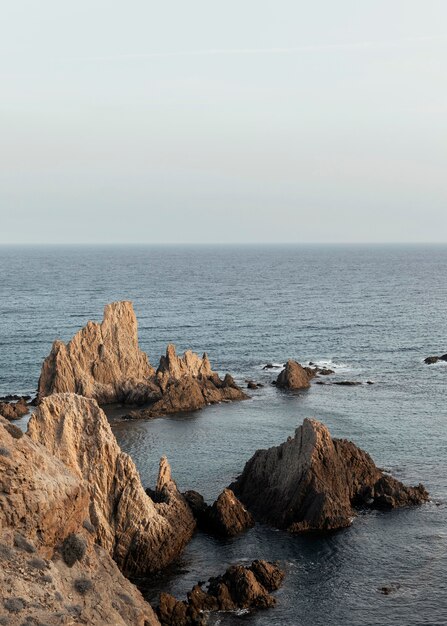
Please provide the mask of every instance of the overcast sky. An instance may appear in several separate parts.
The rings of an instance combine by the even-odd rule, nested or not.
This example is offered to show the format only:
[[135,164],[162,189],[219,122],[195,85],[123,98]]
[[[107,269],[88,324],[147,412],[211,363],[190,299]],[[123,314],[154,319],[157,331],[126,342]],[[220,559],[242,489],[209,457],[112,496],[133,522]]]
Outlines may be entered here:
[[155,242],[292,242],[447,241],[447,0],[282,0],[168,1],[135,0],[11,0],[2,4],[0,37],[0,242]]

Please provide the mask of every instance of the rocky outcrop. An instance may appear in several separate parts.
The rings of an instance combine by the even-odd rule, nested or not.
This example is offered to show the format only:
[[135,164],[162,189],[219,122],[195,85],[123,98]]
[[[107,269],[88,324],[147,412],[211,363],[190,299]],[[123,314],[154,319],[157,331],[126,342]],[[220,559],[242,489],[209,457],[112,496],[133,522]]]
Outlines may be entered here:
[[434,364],[440,361],[447,362],[447,353],[440,356],[430,356],[424,359],[424,363],[430,365],[430,364]]
[[13,420],[19,419],[28,413],[29,409],[26,397],[22,397],[14,401],[0,401],[0,414],[7,419]]
[[125,574],[146,574],[161,569],[177,557],[193,533],[195,523],[189,507],[170,476],[170,470],[166,459],[162,459],[156,491],[156,503],[145,492],[135,465],[129,456],[121,451],[111,430],[106,416],[95,401],[73,394],[53,394],[42,401],[30,420],[28,427],[29,438],[45,446],[51,454],[63,461],[75,476],[82,481],[89,494],[90,519],[93,525],[95,541],[110,554]]
[[256,518],[292,532],[315,530],[332,530],[349,526],[355,514],[355,507],[390,508],[422,503],[428,500],[428,494],[422,485],[415,487],[408,487],[378,469],[369,455],[347,440],[332,439],[328,430],[321,422],[305,418],[303,425],[297,429],[294,436],[279,446],[264,450],[258,450],[246,465],[242,474],[230,487]]
[[99,323],[89,321],[66,345],[60,341],[54,341],[50,354],[43,363],[38,386],[39,399],[54,393],[72,392],[95,399],[101,404],[116,402],[144,402],[152,399],[155,391],[149,380],[155,372],[149,363],[147,355],[138,348],[137,321],[131,302],[116,302],[105,306],[103,322]]
[[222,537],[233,537],[245,531],[254,526],[254,519],[230,489],[224,489],[215,502],[210,506],[206,504],[202,496],[198,493],[194,491],[187,491],[184,495],[190,507],[197,522],[199,528],[204,531]]
[[154,381],[160,390],[160,397],[148,407],[130,412],[127,417],[132,418],[150,418],[178,412],[198,410],[209,404],[234,401],[248,398],[237,385],[231,375],[227,374],[222,381],[217,373],[212,370],[206,353],[202,358],[188,350],[182,357],[176,355],[175,345],[170,344],[167,349],[166,356],[162,357]]
[[316,374],[312,371],[306,371],[300,364],[293,360],[288,360],[284,368],[279,375],[276,381],[276,385],[281,388],[286,389],[293,390],[306,389],[310,387],[310,381]]
[[272,607],[276,604],[276,599],[269,594],[279,588],[284,578],[284,574],[276,564],[263,561],[254,561],[250,567],[236,565],[229,567],[223,575],[210,579],[206,591],[202,589],[202,583],[198,583],[187,595],[187,601],[179,601],[169,594],[163,593],[160,597],[160,604],[157,611],[162,626],[198,626],[206,624],[203,613],[217,611],[233,611],[237,609],[264,609]]
[[26,623],[53,626],[64,624],[90,624],[94,626],[155,626],[159,623],[151,608],[138,591],[121,573],[107,551],[96,544],[90,517],[91,496],[86,482],[40,444],[0,417],[0,623],[16,626]]
[[138,348],[137,322],[131,302],[117,302],[105,306],[102,324],[90,322],[66,344],[55,340],[50,354],[43,363],[38,388],[39,400],[52,394],[69,392],[95,399],[100,404],[118,403],[145,405],[144,411],[134,411],[128,417],[154,417],[174,412],[195,410],[211,403],[243,399],[247,397],[235,383],[228,373],[223,380],[212,369],[206,353],[202,358],[188,350],[182,357],[177,356],[174,345],[169,345],[165,356],[161,357],[157,371],[150,365],[147,355]]

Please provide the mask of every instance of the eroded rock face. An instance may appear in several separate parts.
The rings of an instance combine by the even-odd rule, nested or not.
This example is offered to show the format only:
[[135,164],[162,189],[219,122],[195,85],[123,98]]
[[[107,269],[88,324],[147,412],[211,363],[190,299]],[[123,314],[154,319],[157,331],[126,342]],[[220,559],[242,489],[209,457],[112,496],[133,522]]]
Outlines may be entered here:
[[55,341],[50,354],[43,363],[38,388],[39,399],[54,393],[70,392],[96,399],[101,404],[116,402],[144,402],[152,398],[156,391],[148,380],[156,373],[149,363],[147,355],[138,348],[137,321],[131,302],[116,302],[105,306],[104,317],[101,323],[89,322],[66,344],[60,341]]
[[279,375],[276,381],[276,385],[281,388],[293,390],[306,389],[310,387],[310,381],[316,374],[308,368],[309,372],[294,360],[288,360],[284,368]]
[[150,365],[147,355],[139,349],[136,318],[131,302],[116,302],[105,307],[102,324],[90,322],[66,344],[55,340],[50,355],[44,360],[39,381],[38,400],[53,394],[70,392],[94,399],[100,404],[118,403],[144,405],[144,410],[131,412],[128,417],[155,417],[175,412],[196,410],[208,404],[225,401],[239,400],[247,398],[228,373],[223,380],[212,369],[206,353],[202,358],[188,350],[182,357],[177,356],[174,345],[169,345],[165,356],[161,357],[157,371]]
[[174,345],[168,345],[166,356],[161,358],[160,364],[155,377],[155,383],[160,387],[160,398],[146,408],[130,412],[128,418],[150,418],[177,412],[198,410],[209,404],[247,399],[247,397],[237,385],[232,377],[227,373],[223,380],[212,370],[206,353],[202,359],[190,351],[185,352],[184,357],[177,357]]
[[263,609],[273,607],[276,603],[276,599],[269,594],[278,589],[284,578],[284,574],[276,564],[263,561],[254,561],[250,567],[236,565],[229,567],[223,575],[209,580],[208,588],[205,592],[199,582],[187,595],[187,601],[179,601],[169,594],[163,593],[160,597],[160,604],[157,611],[162,626],[195,626],[207,624],[202,615],[203,611],[233,611],[237,609]]
[[210,506],[206,504],[202,496],[197,491],[188,491],[184,495],[191,509],[200,529],[206,532],[222,537],[233,537],[245,531],[254,526],[254,520],[252,516],[234,494],[230,489],[224,489],[215,502]]
[[246,465],[242,474],[230,487],[256,518],[292,532],[301,532],[311,530],[331,530],[349,526],[355,514],[354,507],[359,505],[377,508],[390,508],[422,503],[428,500],[428,494],[422,485],[415,487],[407,487],[378,469],[369,455],[347,440],[332,439],[328,430],[321,422],[306,418],[301,426],[297,429],[294,436],[279,446],[264,450],[258,450]]
[[92,527],[90,520],[90,494],[86,483],[43,446],[24,435],[19,436],[15,427],[0,417],[0,616],[8,626],[21,626],[25,623],[58,626],[62,624],[90,624],[94,626],[155,626],[159,623],[151,608],[144,600],[139,592],[121,573],[107,551],[95,544],[94,535],[87,529]]
[[195,522],[189,507],[170,476],[170,470],[166,460],[162,459],[157,488],[157,502],[153,501],[145,492],[135,465],[131,458],[120,450],[106,417],[95,401],[73,394],[53,394],[43,400],[29,421],[28,432],[30,439],[43,445],[55,456],[64,462],[77,477],[85,482],[89,495],[90,520],[95,528],[95,541],[108,552],[126,574],[145,574],[161,569],[178,556],[193,533]]

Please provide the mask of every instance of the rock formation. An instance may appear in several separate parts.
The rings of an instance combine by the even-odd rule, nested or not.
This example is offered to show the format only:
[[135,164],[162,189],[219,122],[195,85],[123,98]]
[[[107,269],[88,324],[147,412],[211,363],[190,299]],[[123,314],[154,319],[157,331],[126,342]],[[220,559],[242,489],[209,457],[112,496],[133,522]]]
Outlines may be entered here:
[[96,542],[110,554],[125,574],[146,574],[160,569],[176,558],[192,535],[195,525],[193,516],[185,500],[178,490],[170,475],[170,470],[166,459],[162,459],[156,491],[157,501],[153,501],[145,492],[135,465],[129,456],[120,450],[106,417],[95,401],[73,394],[53,394],[42,401],[30,420],[28,427],[28,436],[34,441],[45,446],[51,454],[60,459],[85,486],[89,495],[89,509]]
[[12,420],[19,419],[28,413],[29,409],[26,397],[22,397],[14,401],[0,401],[0,415],[8,419]]
[[377,508],[391,508],[421,503],[428,500],[428,494],[422,485],[415,487],[407,487],[378,469],[369,455],[347,440],[331,438],[329,431],[321,422],[305,418],[303,425],[296,429],[295,435],[279,446],[264,450],[258,450],[246,465],[242,474],[230,487],[256,518],[292,532],[299,532],[311,530],[332,530],[349,526],[355,514],[354,506],[366,506]]
[[101,404],[116,402],[144,402],[153,398],[154,390],[149,380],[155,373],[149,362],[146,354],[138,348],[137,321],[131,302],[116,302],[105,306],[102,323],[89,322],[66,344],[56,340],[49,355],[43,363],[38,386],[38,393],[40,398],[56,393],[71,392],[95,399]]
[[66,344],[55,340],[50,354],[43,363],[38,388],[39,400],[52,394],[69,392],[95,399],[99,404],[118,403],[145,405],[144,412],[133,411],[129,417],[153,417],[174,412],[199,409],[207,404],[224,401],[239,400],[247,398],[228,374],[223,380],[212,370],[206,353],[202,358],[188,350],[181,358],[177,356],[173,345],[168,346],[166,356],[162,356],[157,371],[150,365],[147,355],[139,349],[136,318],[131,302],[116,302],[105,307],[102,324],[90,322]]
[[210,506],[206,504],[202,496],[198,493],[194,491],[188,491],[184,495],[191,509],[200,529],[206,532],[222,537],[232,537],[241,533],[254,526],[254,520],[252,516],[245,508],[230,489],[224,489],[215,502]]
[[232,377],[227,373],[223,380],[212,370],[206,353],[202,358],[188,350],[182,357],[176,355],[175,347],[171,344],[167,347],[166,356],[162,357],[153,382],[159,387],[161,397],[148,407],[130,412],[128,418],[150,418],[177,412],[197,410],[209,404],[247,399],[247,397],[237,385]]
[[287,362],[284,369],[279,375],[276,381],[276,385],[281,388],[293,390],[306,389],[310,387],[310,381],[316,374],[308,368],[308,371],[295,361],[290,359]]
[[0,623],[15,626],[26,624],[57,626],[61,624],[89,624],[93,626],[155,626],[159,623],[154,613],[138,591],[121,573],[107,551],[95,543],[90,516],[91,496],[86,482],[43,446],[0,417]]
[[434,364],[440,361],[442,361],[447,362],[447,353],[440,356],[430,356],[424,359],[424,363],[430,365],[430,364]]
[[163,593],[160,597],[160,604],[157,611],[162,626],[198,626],[207,624],[202,613],[213,611],[233,611],[237,609],[262,609],[273,607],[277,601],[270,593],[278,589],[284,578],[284,574],[277,565],[264,561],[254,561],[249,568],[239,565],[229,567],[223,575],[209,580],[207,592],[202,589],[202,583],[198,583],[187,595],[187,601],[179,601],[169,594]]

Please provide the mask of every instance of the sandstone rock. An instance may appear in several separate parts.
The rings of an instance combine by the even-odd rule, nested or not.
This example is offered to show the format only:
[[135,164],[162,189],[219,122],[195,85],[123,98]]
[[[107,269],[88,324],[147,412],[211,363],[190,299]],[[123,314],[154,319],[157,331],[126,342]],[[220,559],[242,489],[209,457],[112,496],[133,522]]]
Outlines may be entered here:
[[419,504],[428,500],[428,494],[422,485],[415,487],[407,487],[378,469],[369,455],[347,440],[332,439],[327,428],[317,420],[305,419],[303,425],[296,430],[295,436],[279,446],[264,450],[258,450],[246,465],[242,474],[230,487],[256,518],[292,532],[299,532],[311,530],[332,530],[349,526],[355,514],[354,507],[367,505],[376,508],[404,506],[411,504]]
[[177,357],[174,345],[169,345],[165,357],[162,357],[155,379],[161,390],[161,397],[156,401],[146,408],[130,412],[128,418],[150,418],[178,412],[197,410],[209,404],[247,399],[247,397],[237,385],[230,375],[226,374],[223,380],[211,368],[207,355],[205,353],[202,359],[188,350],[182,357]]
[[283,371],[279,375],[276,381],[277,386],[285,389],[296,390],[309,388],[310,384],[310,380],[315,374],[307,371],[298,363],[292,360],[288,360]]
[[71,392],[95,399],[101,404],[116,402],[145,402],[153,398],[159,391],[149,380],[155,373],[149,362],[146,354],[138,348],[137,322],[131,302],[116,302],[105,306],[104,319],[100,324],[91,321],[66,344],[60,341],[55,341],[50,354],[43,363],[38,387],[39,399],[54,393]]
[[90,519],[96,530],[95,539],[113,558],[125,574],[145,574],[161,569],[178,556],[193,533],[195,523],[189,507],[170,476],[170,470],[166,460],[162,459],[157,487],[159,502],[154,502],[144,491],[135,465],[128,455],[121,452],[105,415],[94,400],[71,394],[53,394],[43,400],[29,422],[28,433],[32,440],[46,446],[50,453],[65,463],[75,476],[84,481],[89,495]]
[[213,372],[206,354],[201,358],[189,350],[181,357],[177,356],[174,345],[169,345],[165,356],[161,357],[157,371],[150,365],[147,355],[138,348],[137,322],[131,302],[116,302],[105,307],[102,324],[90,322],[66,344],[60,341],[54,342],[50,355],[44,360],[39,381],[38,394],[39,400],[52,394],[69,392],[95,399],[99,404],[118,403],[145,405],[145,410],[131,412],[128,417],[155,417],[175,412],[196,410],[210,403],[246,399],[246,395],[237,386],[231,376],[226,375],[223,381]]
[[229,567],[223,575],[209,579],[208,588],[205,592],[202,588],[202,584],[198,583],[187,595],[187,601],[179,601],[169,594],[160,594],[160,604],[157,611],[162,626],[199,626],[206,623],[202,612],[217,611],[233,611],[237,609],[262,609],[273,607],[277,601],[269,594],[282,584],[284,573],[274,564],[263,561],[254,561],[250,567],[236,565]]
[[[83,521],[89,518],[90,496],[86,483],[44,447],[27,436],[16,438],[9,433],[10,424],[0,417],[0,445],[10,451],[9,456],[0,456],[0,614],[9,626],[21,626],[25,623],[58,626],[62,624],[90,624],[94,626],[155,626],[159,623],[151,608],[144,600],[139,592],[121,573],[109,554],[95,543],[93,538],[83,527]],[[86,549],[77,552],[77,558],[69,568],[62,557],[64,543],[72,535],[77,536]],[[91,584],[83,587],[83,595],[79,591],[75,582],[87,578]]]
[[0,402],[0,415],[6,418],[11,420],[18,419],[22,417],[28,413],[29,408],[25,397],[21,397],[15,402],[10,400],[6,401]]

